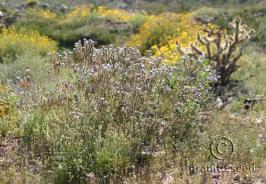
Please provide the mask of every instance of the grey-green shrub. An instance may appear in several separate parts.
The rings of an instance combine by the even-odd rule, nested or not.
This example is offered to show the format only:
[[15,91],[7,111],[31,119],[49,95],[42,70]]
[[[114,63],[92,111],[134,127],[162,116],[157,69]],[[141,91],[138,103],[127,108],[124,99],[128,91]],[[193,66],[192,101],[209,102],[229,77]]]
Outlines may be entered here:
[[[89,176],[94,175],[97,181],[101,181],[114,179],[119,182],[119,178],[127,173],[134,172],[136,168],[149,161],[165,149],[175,153],[182,152],[183,148],[196,149],[197,141],[197,136],[200,126],[197,122],[196,117],[198,112],[204,110],[208,100],[209,83],[216,79],[207,62],[203,59],[197,60],[187,57],[175,65],[166,65],[161,63],[161,59],[150,56],[141,56],[140,51],[133,48],[126,48],[104,47],[96,50],[92,41],[84,40],[84,45],[80,42],[76,43],[72,56],[66,53],[54,55],[52,67],[56,75],[60,75],[61,71],[68,69],[72,71],[68,80],[58,80],[57,88],[51,93],[39,92],[39,99],[23,123],[25,139],[24,143],[30,145],[34,152],[44,152],[43,149],[36,150],[34,144],[38,144],[41,136],[48,144],[47,152],[54,168],[54,182],[61,183],[65,182],[84,183],[88,182]],[[41,121],[32,121],[31,117],[37,117],[41,117]]]

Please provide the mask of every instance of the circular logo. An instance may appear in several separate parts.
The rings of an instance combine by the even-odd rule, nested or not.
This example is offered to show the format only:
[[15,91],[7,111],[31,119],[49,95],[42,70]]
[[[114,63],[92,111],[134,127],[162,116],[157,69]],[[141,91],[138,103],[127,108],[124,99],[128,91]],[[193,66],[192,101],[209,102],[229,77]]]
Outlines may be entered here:
[[230,156],[234,151],[235,150],[233,142],[228,138],[226,137],[216,137],[215,140],[212,141],[210,145],[210,150],[212,155],[217,159],[221,160],[225,158]]

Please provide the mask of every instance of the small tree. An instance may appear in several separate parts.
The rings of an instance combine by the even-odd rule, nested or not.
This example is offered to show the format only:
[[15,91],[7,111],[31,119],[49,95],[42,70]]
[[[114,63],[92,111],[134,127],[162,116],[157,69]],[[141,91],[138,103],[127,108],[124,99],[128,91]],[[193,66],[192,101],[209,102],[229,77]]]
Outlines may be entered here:
[[[227,84],[230,80],[231,74],[237,70],[237,66],[236,64],[242,55],[244,50],[245,46],[249,43],[251,36],[255,31],[254,29],[249,29],[246,25],[242,24],[241,18],[236,18],[228,25],[232,28],[229,33],[225,33],[226,31],[219,29],[214,30],[209,28],[203,30],[208,34],[205,36],[198,35],[196,42],[191,44],[191,55],[195,57],[204,56],[209,60],[219,76],[220,76],[218,84],[223,86]],[[180,47],[177,43],[179,52],[184,54]]]

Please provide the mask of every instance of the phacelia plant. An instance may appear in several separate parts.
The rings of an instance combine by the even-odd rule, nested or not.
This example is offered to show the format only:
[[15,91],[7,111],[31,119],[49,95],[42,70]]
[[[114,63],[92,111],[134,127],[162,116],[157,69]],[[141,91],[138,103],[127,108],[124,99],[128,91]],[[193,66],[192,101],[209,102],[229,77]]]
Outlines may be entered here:
[[93,173],[98,180],[117,178],[125,172],[135,172],[134,168],[138,167],[142,163],[167,150],[177,153],[181,151],[180,146],[197,141],[198,129],[200,125],[196,121],[197,113],[205,108],[208,100],[209,82],[214,80],[213,73],[204,59],[195,60],[191,58],[183,58],[185,62],[180,62],[176,65],[164,65],[161,58],[149,56],[142,56],[139,50],[134,48],[118,48],[111,46],[98,49],[94,47],[94,42],[90,40],[84,40],[84,44],[77,42],[72,54],[65,53],[54,55],[52,67],[55,73],[60,76],[60,73],[66,71],[70,72],[68,79],[62,80],[58,79],[58,84],[56,89],[50,93],[35,93],[40,95],[30,114],[24,122],[25,143],[33,150],[44,144],[48,146],[48,150],[39,149],[40,153],[50,152],[55,160],[56,181],[88,182],[87,174]]

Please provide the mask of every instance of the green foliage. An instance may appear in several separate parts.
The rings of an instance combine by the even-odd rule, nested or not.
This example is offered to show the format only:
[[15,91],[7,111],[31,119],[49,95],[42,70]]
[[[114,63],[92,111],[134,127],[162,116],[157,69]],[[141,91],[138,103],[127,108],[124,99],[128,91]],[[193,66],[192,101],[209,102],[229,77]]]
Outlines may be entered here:
[[146,19],[147,18],[143,15],[140,14],[133,17],[133,18],[129,20],[130,26],[131,26],[134,33],[136,33],[139,29],[142,24],[144,24],[144,23]]
[[266,35],[265,26],[266,16],[264,12],[265,12],[265,1],[260,1],[257,3],[253,4],[249,4],[246,6],[241,6],[241,9],[238,8],[238,6],[229,6],[225,8],[221,9],[220,7],[218,8],[208,7],[210,8],[203,7],[195,11],[194,15],[201,17],[205,17],[205,19],[209,19],[215,17],[216,17],[215,21],[214,22],[220,26],[227,29],[228,27],[228,23],[232,21],[234,17],[239,16],[244,20],[247,25],[255,29],[256,33],[253,39],[251,40],[260,45],[260,46],[265,47],[265,41]]
[[167,40],[173,36],[177,35],[177,31],[176,30],[178,26],[180,19],[179,21],[179,16],[176,14],[169,13],[165,13],[157,16],[153,15],[149,17],[147,17],[145,22],[139,27],[138,34],[132,35],[128,42],[128,45],[133,46],[139,45],[142,52],[149,50],[152,46],[157,45],[163,44],[168,41]]
[[5,184],[9,183],[18,184],[24,183],[26,184],[30,184],[35,183],[42,184],[46,183],[43,178],[39,175],[34,173],[28,169],[23,168],[19,168],[16,166],[12,166],[11,168],[5,169],[0,173],[0,177],[1,183]]
[[17,126],[17,121],[19,118],[19,116],[17,112],[15,107],[15,103],[18,101],[18,97],[13,93],[11,89],[5,86],[0,84],[0,138],[3,137],[5,137],[11,133],[16,131],[18,127]]
[[[122,32],[113,26],[117,23],[107,17],[105,18],[101,17],[96,13],[91,13],[87,16],[78,16],[74,18],[67,18],[63,15],[57,14],[56,17],[46,18],[48,17],[42,17],[38,11],[39,10],[29,9],[26,14],[23,21],[19,22],[15,25],[17,29],[38,30],[42,34],[47,36],[57,41],[61,46],[65,47],[72,48],[75,42],[84,38],[91,39],[97,41],[99,45],[104,45],[114,43],[116,37],[117,37],[129,34],[130,30],[127,29],[128,25]],[[132,20],[132,29],[136,29],[137,26],[142,23],[141,16],[138,17],[134,20]],[[54,16],[47,13],[46,16]]]
[[[21,55],[19,56],[14,60],[7,65],[8,64],[0,64],[0,82],[8,85],[13,87],[11,88],[18,92],[22,90],[21,89],[18,84],[19,84],[19,78],[23,78],[26,77],[30,78],[30,83],[31,81],[32,86],[37,85],[40,87],[48,89],[50,88],[54,88],[55,85],[53,81],[52,82],[53,75],[49,74],[49,57],[35,56],[28,52]],[[51,82],[47,83],[47,78]]]
[[[49,129],[46,118],[45,117],[44,111],[42,112],[36,112],[32,114],[34,115],[27,118],[27,123],[23,125],[23,140],[24,142],[30,149],[35,150],[38,148],[40,149],[45,147],[45,145],[48,141],[49,133]],[[43,150],[46,151],[48,150]]]
[[18,31],[15,29],[11,27],[12,28],[4,28],[0,34],[0,54],[4,62],[8,63],[14,60],[18,57],[22,55],[26,54],[30,52],[34,53],[34,55],[45,55],[49,52],[55,52],[57,48],[56,42],[48,38],[49,37],[41,36],[38,32],[34,31],[29,32],[23,31]]
[[237,79],[241,81],[244,81],[245,85],[245,86],[249,91],[251,96],[256,96],[256,95],[264,97],[266,95],[266,91],[264,85],[266,81],[266,75],[264,71],[265,71],[266,67],[265,58],[266,56],[264,50],[254,44],[253,44],[246,48],[246,53],[241,60],[239,64],[240,66],[238,72],[237,72],[231,77],[235,80]]

